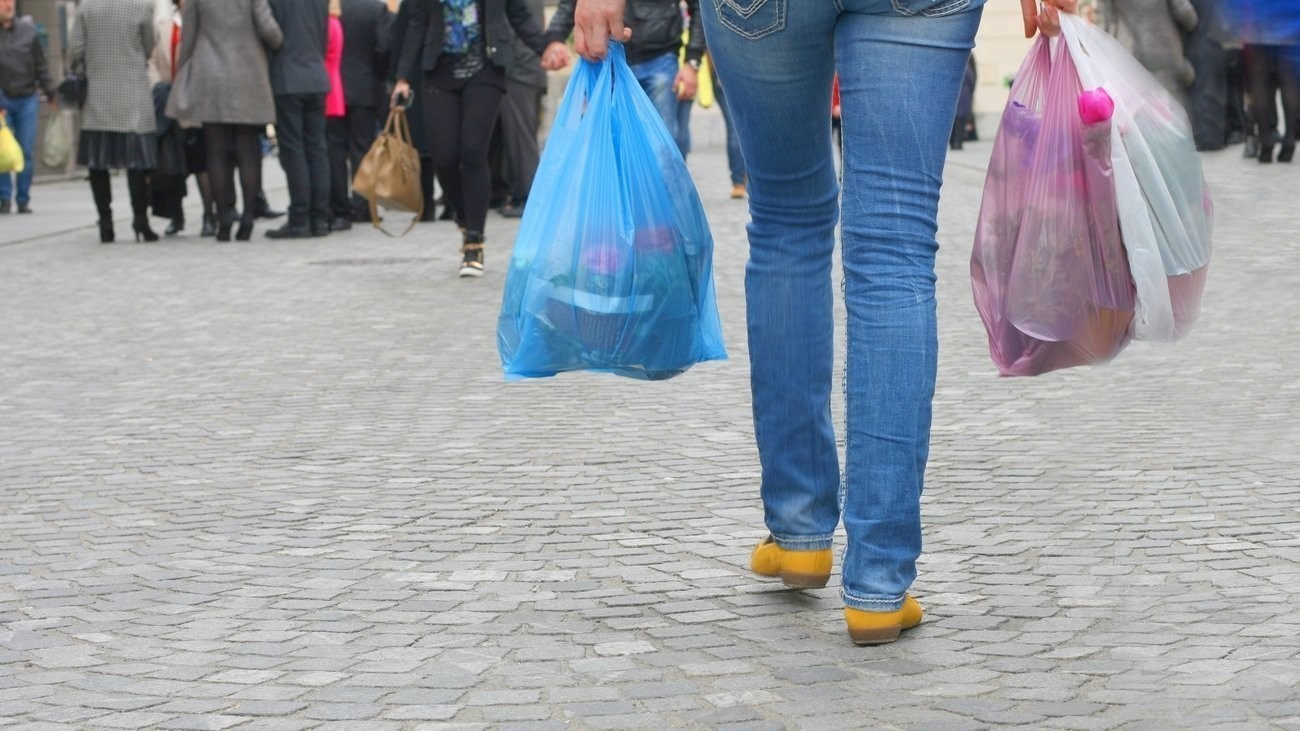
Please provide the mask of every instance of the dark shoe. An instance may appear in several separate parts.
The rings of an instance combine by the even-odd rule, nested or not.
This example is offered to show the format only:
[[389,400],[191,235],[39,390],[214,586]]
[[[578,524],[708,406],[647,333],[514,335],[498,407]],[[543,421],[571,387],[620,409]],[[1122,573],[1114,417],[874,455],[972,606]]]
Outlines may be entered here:
[[233,210],[228,211],[222,211],[219,215],[219,223],[216,232],[215,237],[218,242],[229,242],[231,239],[231,230],[234,219]]
[[183,215],[172,218],[168,226],[164,231],[164,235],[170,237],[175,235],[184,229],[185,222]]
[[154,242],[159,240],[159,236],[150,228],[147,219],[141,219],[137,218],[133,222],[132,226],[136,241]]
[[455,212],[452,208],[448,207],[444,207],[443,213],[439,216],[438,220],[446,221],[447,220],[457,220],[456,217]]
[[1248,158],[1254,158],[1258,156],[1260,152],[1260,143],[1258,137],[1254,135],[1251,135],[1246,138],[1243,150],[1243,157]]
[[1293,161],[1295,150],[1295,143],[1286,144],[1284,143],[1281,147],[1276,161],[1283,163],[1289,163]]
[[250,241],[253,230],[254,224],[253,220],[241,220],[240,224],[235,234],[235,240],[238,241],[245,242]]
[[112,220],[100,220],[98,224],[100,236],[100,242],[105,244],[114,242],[115,236],[114,226]]
[[1270,145],[1264,146],[1262,145],[1257,158],[1260,163],[1267,164],[1273,162],[1273,145]]
[[17,203],[17,213],[22,214],[30,214],[33,212],[28,203]]
[[462,262],[459,268],[459,277],[464,278],[478,278],[484,275],[484,235],[480,232],[465,231],[463,238],[463,245],[461,250],[463,254]]
[[260,219],[273,219],[281,217],[285,215],[285,211],[278,211],[271,208],[265,196],[259,195],[256,199],[254,207],[254,217]]
[[215,217],[209,214],[205,214],[202,218],[202,227],[200,233],[201,237],[211,237],[215,235],[216,231]]
[[11,201],[7,200],[0,200],[0,214],[7,214],[11,213]]
[[301,239],[310,237],[312,234],[310,227],[303,225],[295,225],[287,223],[279,228],[267,231],[265,235],[269,238],[278,240],[285,239]]
[[312,220],[309,227],[311,237],[323,237],[328,236],[331,230],[330,223],[324,219]]
[[348,219],[343,217],[336,217],[329,223],[329,231],[334,232],[338,232],[350,230],[352,226],[352,222]]
[[509,218],[521,218],[523,214],[526,201],[522,202],[512,201],[504,205],[497,211],[502,217]]
[[419,222],[433,222],[437,220],[436,206],[431,202],[426,202]]

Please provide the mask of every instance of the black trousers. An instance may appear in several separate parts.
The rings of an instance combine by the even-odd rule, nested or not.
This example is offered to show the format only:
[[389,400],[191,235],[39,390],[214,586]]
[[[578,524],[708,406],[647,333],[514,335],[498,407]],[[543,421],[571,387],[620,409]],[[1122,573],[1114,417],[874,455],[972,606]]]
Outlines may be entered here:
[[468,231],[483,233],[491,195],[491,178],[488,161],[489,145],[505,92],[505,70],[487,62],[482,70],[470,79],[452,81],[441,77],[437,70],[425,76],[423,105],[426,122],[426,137],[439,179],[444,188],[444,200],[455,212]]
[[290,198],[288,213],[288,225],[292,227],[308,226],[312,223],[325,224],[329,219],[329,196],[330,188],[329,161],[325,134],[324,94],[301,94],[276,96],[276,125],[280,162],[286,174]]
[[540,121],[540,110],[545,89],[509,80],[506,85],[506,93],[501,106],[499,126],[501,131],[503,144],[510,171],[509,184],[511,196],[517,201],[527,200],[540,159],[540,147],[537,140]]
[[351,182],[363,158],[375,141],[377,116],[376,109],[368,107],[349,107],[345,116],[328,118],[326,128],[329,151],[330,179],[329,209],[332,217],[350,219],[360,212],[365,201],[351,192]]

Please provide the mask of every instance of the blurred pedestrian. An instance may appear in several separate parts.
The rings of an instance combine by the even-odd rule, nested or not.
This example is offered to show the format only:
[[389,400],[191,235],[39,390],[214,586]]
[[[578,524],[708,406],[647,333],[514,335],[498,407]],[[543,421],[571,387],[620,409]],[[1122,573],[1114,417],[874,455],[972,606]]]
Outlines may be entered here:
[[[512,47],[513,62],[506,68],[506,93],[503,99],[499,121],[500,138],[508,175],[508,199],[497,211],[506,218],[518,218],[522,216],[540,160],[540,148],[538,137],[543,99],[547,88],[547,73],[541,66],[541,56],[531,48],[508,27],[504,29]],[[540,27],[544,20],[544,0],[526,0],[529,10]]]
[[331,227],[336,230],[346,229],[353,220],[369,220],[368,206],[351,191],[350,184],[363,158],[377,137],[378,112],[386,105],[387,97],[385,78],[389,60],[391,25],[393,16],[380,0],[341,0],[339,18],[344,38],[341,68],[341,76],[344,99],[344,116],[327,121],[327,131],[331,160]]
[[345,44],[343,25],[340,20],[342,10],[339,0],[329,0],[329,13],[325,54],[325,66],[330,85],[324,105],[327,144],[326,148],[329,168],[328,225],[330,231],[350,230],[352,222],[348,203],[350,190],[350,180],[348,176],[346,133],[340,134],[331,130],[346,129],[346,102],[341,70]]
[[[154,213],[171,219],[165,235],[172,236],[184,229],[183,199],[188,194],[186,178],[193,174],[200,194],[202,210],[200,236],[205,237],[215,236],[216,229],[212,195],[206,168],[205,144],[201,125],[187,126],[166,119],[164,101],[164,113],[158,116],[159,142],[159,169],[153,177],[152,198]],[[178,69],[177,60],[183,29],[182,12],[184,0],[173,0],[174,11],[156,23],[156,45],[151,61],[159,83],[167,85],[164,99],[170,98],[170,89]],[[169,165],[180,169],[168,170]]]
[[18,213],[27,214],[32,212],[30,205],[30,189],[36,165],[35,150],[38,122],[40,93],[47,97],[52,113],[57,112],[55,88],[52,84],[45,54],[34,25],[30,22],[16,17],[15,0],[0,0],[0,118],[4,118],[22,149],[25,161],[24,170],[13,177],[10,173],[0,173],[0,214],[10,213],[15,203]]
[[90,185],[98,212],[101,243],[115,241],[111,207],[112,197],[109,170],[126,168],[129,193],[134,216],[132,226],[136,241],[155,241],[159,238],[149,226],[149,176],[157,166],[156,118],[147,67],[154,48],[153,4],[150,0],[85,0],[78,6],[69,45],[71,66],[85,69],[88,93],[83,115],[76,162],[89,170]]
[[970,126],[973,120],[973,97],[978,78],[974,55],[970,54],[960,87],[955,117],[949,140],[949,147],[953,150],[961,150],[968,137]]
[[1106,13],[1108,21],[1118,22],[1133,38],[1133,54],[1181,104],[1187,105],[1187,89],[1193,83],[1195,75],[1194,68],[1184,55],[1183,34],[1192,32],[1199,22],[1198,15],[1190,0],[1109,0]]
[[1219,7],[1221,0],[1191,0],[1199,20],[1195,28],[1185,36],[1185,49],[1187,58],[1194,71],[1194,79],[1188,91],[1188,114],[1192,125],[1195,144],[1198,150],[1219,150],[1226,146],[1229,132],[1228,91],[1229,52],[1225,45],[1231,40]]
[[[709,60],[708,65],[714,96],[719,107],[724,123],[727,158],[731,185],[730,198],[736,200],[743,199],[746,194],[746,174],[743,155],[727,101],[725,91],[717,77],[716,66]],[[837,115],[833,119],[838,120]]]
[[[684,156],[688,151],[689,141],[681,129],[682,112],[679,101],[693,99],[698,88],[698,72],[706,49],[705,36],[700,20],[700,0],[684,0],[688,22],[683,21],[682,0],[625,0],[629,9],[627,21],[631,30],[629,37],[615,39],[625,42],[626,60]],[[542,66],[548,70],[560,70],[569,62],[569,53],[565,42],[575,30],[575,0],[560,0],[546,32],[548,44],[542,60]],[[689,42],[685,46],[685,64],[679,64],[684,30],[688,31]],[[621,8],[624,0],[602,0],[619,3]]]
[[[890,642],[922,620],[922,608],[909,593],[921,548],[920,499],[927,456],[937,364],[935,277],[937,208],[947,140],[962,79],[982,11],[983,0],[845,0],[841,2],[752,3],[703,2],[711,55],[730,103],[749,174],[750,254],[746,276],[753,409],[762,472],[761,490],[769,536],[754,549],[750,568],[794,587],[822,587],[830,580],[832,538],[842,517],[848,538],[841,573],[848,634],[857,645]],[[842,261],[848,328],[845,382],[847,411],[846,468],[841,482],[831,408],[835,330],[831,276],[840,198],[827,117],[834,73],[839,70],[844,142]],[[623,0],[578,0],[576,50],[587,57],[603,57],[608,36],[625,37]],[[1056,5],[1073,7],[1074,0],[1052,0],[1040,17],[1036,0],[1022,0],[1026,33],[1060,31]]]
[[167,107],[169,116],[185,124],[202,123],[207,167],[217,214],[217,241],[230,241],[235,212],[234,168],[238,168],[244,205],[236,238],[242,242],[251,239],[257,198],[262,188],[262,154],[260,138],[266,126],[274,120],[274,101],[269,81],[267,49],[279,48],[284,38],[266,0],[186,0],[182,10],[183,31],[177,62],[178,72]]
[[330,222],[329,199],[330,188],[329,157],[327,150],[325,100],[331,87],[325,59],[328,35],[329,0],[269,0],[273,15],[283,31],[284,42],[270,57],[270,77],[276,105],[276,130],[280,163],[286,174],[290,198],[287,222],[281,228],[266,232],[272,239],[291,239],[328,235]]
[[393,96],[394,103],[411,95],[413,82],[421,84],[415,93],[424,95],[425,131],[447,202],[459,217],[458,223],[463,230],[459,276],[472,278],[484,275],[485,222],[491,194],[491,179],[488,161],[489,143],[506,89],[506,71],[513,61],[513,47],[504,41],[506,24],[540,56],[546,47],[542,30],[524,0],[407,0],[412,6],[404,38]]

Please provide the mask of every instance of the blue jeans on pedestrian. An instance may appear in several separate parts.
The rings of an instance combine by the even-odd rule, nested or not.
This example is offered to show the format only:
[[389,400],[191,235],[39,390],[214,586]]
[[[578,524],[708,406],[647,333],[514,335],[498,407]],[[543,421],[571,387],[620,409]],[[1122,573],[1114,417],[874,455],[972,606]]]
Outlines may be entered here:
[[[30,200],[30,189],[36,165],[35,148],[39,115],[39,99],[35,94],[23,97],[6,97],[3,103],[6,113],[6,121],[24,153],[25,163],[23,172],[17,174],[16,201],[19,205],[26,205]],[[9,201],[14,195],[14,184],[10,173],[1,173],[0,178],[0,200]]]
[[728,164],[732,185],[738,185],[744,183],[746,179],[746,173],[743,155],[741,151],[739,139],[734,127],[724,91],[714,71],[712,80],[715,97],[724,121]]
[[[762,470],[761,489],[767,527],[778,546],[795,550],[827,549],[842,516],[848,543],[841,566],[844,604],[868,611],[897,611],[914,579],[921,546],[920,500],[928,450],[938,350],[934,275],[939,188],[959,88],[984,0],[712,0],[701,4],[706,33],[739,138],[749,176],[750,254],[746,275],[747,314],[755,429]],[[829,117],[833,74],[839,69],[844,136],[842,248],[843,291],[847,315],[845,468],[842,484],[830,405],[834,352],[832,261],[840,195],[833,158]]]
[[679,112],[677,95],[674,84],[679,69],[677,56],[671,52],[652,59],[631,65],[630,69],[660,115],[673,139],[678,142],[679,149],[685,157],[687,150],[682,147],[682,140],[679,134]]

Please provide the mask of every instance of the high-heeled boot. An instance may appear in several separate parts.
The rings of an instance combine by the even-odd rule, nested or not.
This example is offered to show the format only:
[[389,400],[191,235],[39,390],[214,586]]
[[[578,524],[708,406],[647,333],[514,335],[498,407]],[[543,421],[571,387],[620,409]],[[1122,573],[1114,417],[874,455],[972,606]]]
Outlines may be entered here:
[[89,170],[89,177],[90,186],[99,217],[98,223],[101,243],[112,243],[115,238],[111,207],[112,195],[109,174],[107,170]]
[[235,217],[235,211],[233,206],[220,205],[217,218],[217,226],[215,236],[217,242],[231,242],[231,230]]
[[159,237],[150,227],[148,217],[149,195],[149,180],[148,175],[145,171],[135,170],[128,170],[127,174],[130,197],[134,216],[132,226],[137,242],[141,241],[150,242],[158,241]]

